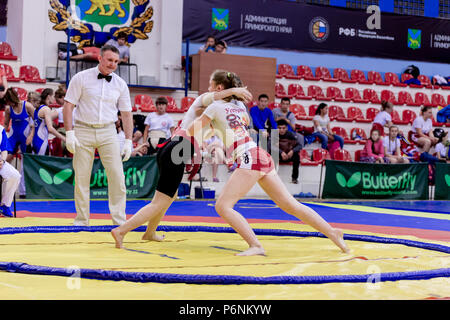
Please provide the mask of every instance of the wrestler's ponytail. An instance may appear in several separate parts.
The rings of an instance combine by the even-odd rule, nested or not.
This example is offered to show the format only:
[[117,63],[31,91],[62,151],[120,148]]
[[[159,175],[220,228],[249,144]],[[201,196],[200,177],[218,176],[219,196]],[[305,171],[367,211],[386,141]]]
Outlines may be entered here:
[[[222,85],[225,89],[242,87],[244,86],[241,80],[238,75],[232,72],[227,71],[223,70],[215,70],[212,75],[211,78],[217,86],[218,85]],[[223,100],[229,101],[233,99],[242,101],[242,99],[238,97],[234,96],[232,96],[225,99]]]

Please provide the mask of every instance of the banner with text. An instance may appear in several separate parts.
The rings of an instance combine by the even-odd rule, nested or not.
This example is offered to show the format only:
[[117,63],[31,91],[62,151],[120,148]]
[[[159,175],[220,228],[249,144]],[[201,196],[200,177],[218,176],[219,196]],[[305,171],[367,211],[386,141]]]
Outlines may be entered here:
[[442,163],[436,163],[435,178],[435,192],[434,199],[437,200],[450,200],[450,164]]
[[405,199],[409,200],[414,199],[425,200],[429,200],[428,175],[428,167],[427,163],[410,164],[397,164],[393,165],[385,164],[358,163],[332,160],[326,160],[325,166],[326,170],[323,192],[323,198],[348,199]]
[[318,52],[406,59],[415,60],[450,62],[450,20],[415,16],[405,16],[388,13],[332,7],[268,0],[184,0],[183,25],[183,39],[203,43],[209,35],[213,35],[231,45],[249,47],[259,47]]
[[[71,158],[54,157],[24,154],[24,172],[27,198],[34,199],[74,199],[74,172]],[[155,156],[145,156],[143,157],[133,157],[123,163],[123,168],[128,198],[151,198],[154,194],[159,175]],[[105,170],[99,159],[94,159],[90,185],[90,195],[91,199],[104,199],[108,198],[108,183]]]

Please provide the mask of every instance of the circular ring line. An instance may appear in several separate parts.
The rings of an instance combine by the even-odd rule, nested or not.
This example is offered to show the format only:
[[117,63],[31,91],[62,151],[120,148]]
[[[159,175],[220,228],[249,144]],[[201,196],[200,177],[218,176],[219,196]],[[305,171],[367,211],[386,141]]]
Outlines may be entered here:
[[[19,273],[71,277],[75,275],[80,278],[99,280],[141,282],[201,284],[218,285],[256,284],[313,284],[336,283],[361,283],[373,281],[373,274],[357,275],[298,276],[280,276],[262,277],[219,275],[195,275],[160,273],[114,271],[98,269],[83,269],[75,270],[67,268],[59,268],[44,266],[29,265],[21,262],[0,262],[0,270]],[[27,233],[61,233],[84,232],[108,232],[117,226],[95,226],[91,227],[69,226],[38,226],[34,227],[8,228],[0,228],[0,235]],[[371,242],[389,244],[399,244],[427,250],[450,253],[450,247],[442,245],[402,239],[352,234],[344,234],[344,240]],[[426,280],[441,277],[450,277],[450,268],[441,268],[432,270],[382,273],[377,274],[377,282],[408,280]],[[232,228],[224,227],[190,226],[159,226],[156,231],[175,232],[201,232],[224,233],[236,233]],[[273,229],[254,229],[255,234],[267,236],[312,237],[326,238],[326,236],[318,232],[309,232]],[[132,231],[138,232],[145,231],[146,227],[142,226]]]

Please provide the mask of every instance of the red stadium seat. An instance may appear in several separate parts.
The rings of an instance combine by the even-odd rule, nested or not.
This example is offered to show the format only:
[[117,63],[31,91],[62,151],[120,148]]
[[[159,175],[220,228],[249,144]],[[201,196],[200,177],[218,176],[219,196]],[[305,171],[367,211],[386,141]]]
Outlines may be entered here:
[[[365,132],[362,128],[352,128],[350,132],[350,138],[355,141],[359,144],[365,144],[366,141],[364,140],[367,140],[367,136]],[[358,135],[361,139],[357,138]]]
[[404,109],[402,113],[402,117],[405,122],[406,120],[408,124],[412,124],[416,117],[417,117],[416,113],[411,110],[407,109]]
[[316,67],[315,72],[315,76],[321,80],[329,82],[336,82],[339,80],[334,78],[333,78],[330,73],[329,69],[323,66],[318,66],[320,67]]
[[330,101],[331,99],[325,96],[321,88],[321,87],[314,85],[310,85],[308,88],[308,95],[312,97],[317,100],[319,100]]
[[436,107],[438,106],[442,106],[443,107],[447,105],[445,99],[441,94],[437,93],[433,93],[431,96],[431,104]]
[[268,107],[268,108],[272,110],[276,108],[279,108],[280,106],[280,104],[276,102],[273,102],[269,104]]
[[319,165],[319,162],[317,161],[312,160],[312,158],[311,156],[306,149],[302,149],[300,152],[300,161],[302,166],[315,166]]
[[29,65],[24,65],[20,67],[20,71],[19,78],[24,81],[26,82],[37,83],[46,83],[46,79],[41,79],[39,72],[39,71],[36,67]]
[[338,127],[335,127],[331,128],[331,131],[335,134],[340,136],[344,139],[344,143],[354,144],[358,143],[356,141],[351,139],[348,135],[346,130],[345,129],[345,128],[337,126]]
[[342,82],[345,83],[355,83],[358,81],[350,79],[348,74],[346,70],[342,68],[335,68],[333,74],[335,79],[337,79]]
[[365,118],[361,109],[357,107],[353,106],[350,106],[347,110],[347,119],[351,120],[352,121],[363,123],[369,123],[372,121],[370,120]]
[[357,69],[353,69],[352,71],[351,69],[351,76],[350,74],[351,79],[356,81],[361,84],[370,84],[374,83],[366,79],[365,75],[363,71]]
[[396,110],[393,110],[391,114],[392,119],[392,123],[402,125],[407,124],[410,122],[401,119],[400,116]]
[[275,95],[278,99],[279,98],[289,97],[285,90],[283,85],[280,83],[276,82],[275,85]]
[[168,106],[167,104],[166,112],[171,113],[183,113],[183,111],[179,108],[178,107],[173,97],[169,96],[164,96],[168,101]]
[[306,114],[306,112],[303,106],[298,104],[292,104],[289,109],[295,116],[297,120],[310,120],[313,118]]
[[288,79],[298,79],[298,78],[297,74],[296,76],[293,69],[291,65],[287,64],[279,64],[278,67],[277,78],[281,78],[284,77]]
[[6,76],[8,82],[20,82],[20,78],[16,77],[15,76],[13,70],[11,66],[6,64],[0,64],[0,68]]
[[317,110],[317,105],[310,105],[308,110],[308,114],[310,117],[314,117],[315,116],[316,108]]
[[366,119],[370,120],[372,123],[373,121],[376,116],[380,111],[379,109],[373,108],[371,107],[366,110]]
[[400,104],[398,103],[394,93],[392,91],[388,90],[383,90],[381,91],[381,95],[380,97],[382,101],[384,100],[390,102],[395,105],[396,105]]
[[7,60],[17,60],[18,57],[14,55],[13,55],[11,46],[6,42],[0,42],[0,59]]
[[363,90],[363,98],[368,100],[372,103],[373,103],[377,104],[381,102],[376,91],[372,89],[368,88],[367,88]]
[[323,164],[325,160],[331,160],[331,157],[328,150],[320,148],[316,149],[314,149],[312,155],[312,160],[318,163],[319,164]]
[[347,161],[351,162],[352,160],[351,156],[348,150],[342,149],[336,149],[334,152],[334,159],[337,160],[343,161]]
[[287,95],[289,98],[293,98],[296,97],[299,90],[303,90],[299,84],[295,83],[292,83],[288,85]]
[[345,98],[356,103],[368,103],[369,101],[369,99],[362,99],[358,90],[358,89],[351,87],[345,89]]
[[377,85],[388,85],[383,79],[380,73],[376,71],[369,71],[368,74],[368,81]]
[[407,84],[401,83],[399,79],[398,75],[392,72],[386,72],[385,75],[385,80],[386,84],[391,85],[398,87],[407,87]]
[[297,75],[300,79],[311,80],[319,80],[319,78],[314,76],[309,66],[301,65],[297,67]]
[[327,97],[335,101],[342,102],[349,102],[350,100],[351,99],[344,98],[342,94],[340,89],[338,87],[330,86],[329,88],[328,86],[326,93],[327,93]]
[[181,99],[181,110],[182,112],[186,112],[192,104],[194,102],[195,98],[186,96]]
[[432,125],[435,127],[441,127],[445,125],[445,123],[437,122],[434,117],[433,115],[432,120]]
[[419,105],[415,103],[410,93],[406,91],[399,91],[397,101],[399,105],[416,106],[418,106]]
[[433,87],[431,82],[430,78],[425,75],[420,75],[419,74],[418,79],[421,83],[421,84],[427,88],[431,88]]
[[447,104],[450,105],[450,95],[448,95],[447,100]]
[[135,107],[143,112],[155,112],[156,110],[156,108],[150,95],[140,94],[140,95],[136,95],[134,101]]
[[310,96],[305,94],[303,89],[302,86],[298,85],[297,90],[296,99],[307,100],[312,100],[312,97]]
[[415,95],[415,101],[416,105],[421,106],[421,105],[426,106],[432,106],[427,95],[425,93],[421,92],[417,92]]
[[27,100],[27,95],[28,93],[26,89],[19,87],[13,87],[14,90],[18,93],[20,101],[21,100]]

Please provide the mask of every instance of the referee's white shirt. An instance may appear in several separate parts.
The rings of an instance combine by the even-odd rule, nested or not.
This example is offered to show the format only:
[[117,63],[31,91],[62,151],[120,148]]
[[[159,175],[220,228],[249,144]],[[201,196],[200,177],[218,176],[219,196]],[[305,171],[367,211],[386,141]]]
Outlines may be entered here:
[[109,83],[104,79],[98,79],[99,70],[98,66],[93,68],[82,71],[78,73],[71,79],[65,98],[65,100],[76,106],[74,115],[77,120],[88,124],[95,125],[108,124],[117,121],[117,111],[132,111],[129,89],[125,81],[114,73],[111,73],[112,78]]

